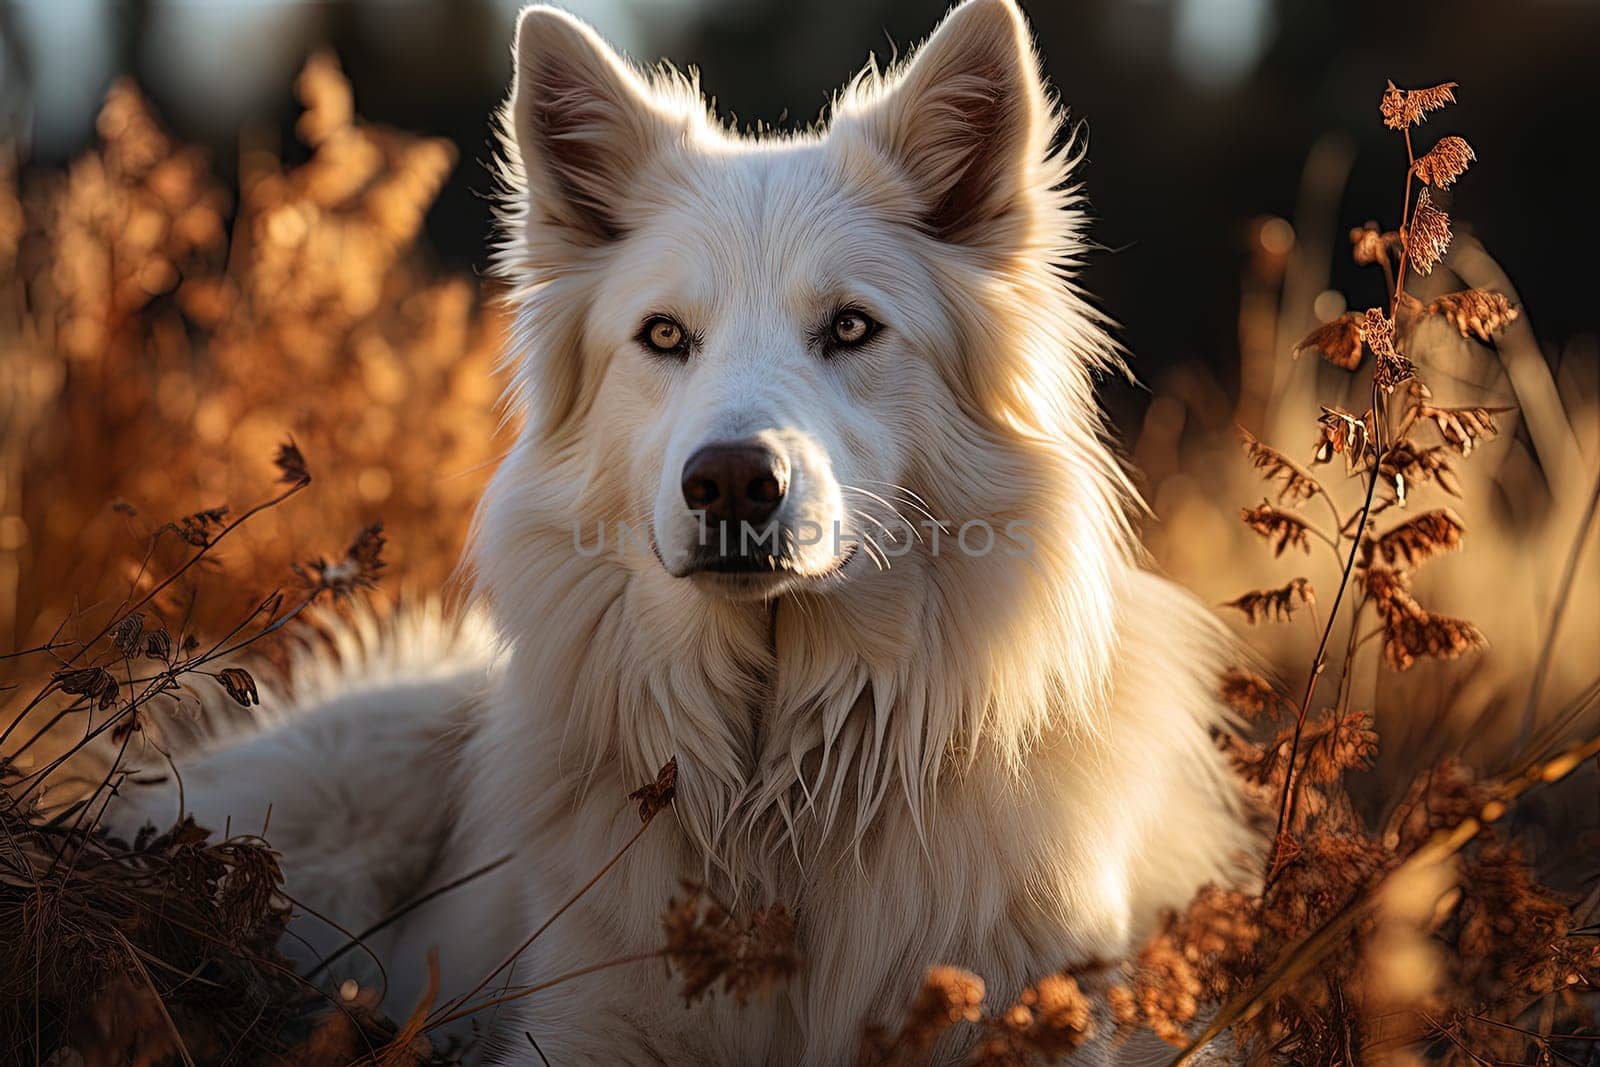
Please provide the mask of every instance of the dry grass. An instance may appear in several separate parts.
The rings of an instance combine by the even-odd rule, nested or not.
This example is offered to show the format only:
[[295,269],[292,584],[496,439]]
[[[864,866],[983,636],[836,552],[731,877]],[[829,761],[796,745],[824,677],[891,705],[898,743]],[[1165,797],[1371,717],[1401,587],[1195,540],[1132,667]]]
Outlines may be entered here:
[[[501,327],[472,281],[433,274],[414,247],[426,210],[455,160],[450,144],[360,123],[334,60],[322,55],[308,65],[297,86],[306,110],[297,129],[312,152],[306,163],[289,168],[262,145],[241,152],[239,190],[221,188],[201,154],[172,142],[132,85],[114,86],[99,120],[101,147],[62,172],[0,177],[0,425],[0,648],[40,643],[65,619],[122,594],[145,539],[160,521],[247,496],[271,473],[268,461],[277,442],[291,435],[323,473],[318,497],[264,516],[230,544],[224,560],[235,580],[194,607],[189,620],[202,633],[231,622],[244,600],[276,585],[289,562],[342,542],[349,532],[382,516],[392,532],[391,586],[436,590],[458,556],[466,520],[500,444],[493,365]],[[180,589],[169,606],[187,612]]]
[[[62,174],[0,174],[0,400],[0,645],[7,648],[0,768],[0,1045],[43,1058],[68,1047],[85,1062],[445,1063],[426,1036],[443,1023],[605,968],[666,961],[686,998],[757,996],[798,969],[794,920],[780,904],[739,916],[695,886],[664,905],[661,948],[517,988],[492,983],[565,907],[469,994],[441,1004],[430,995],[400,1027],[376,1015],[364,990],[325,991],[291,970],[275,948],[289,910],[274,854],[254,835],[212,839],[188,823],[132,843],[92,832],[118,777],[117,752],[138,731],[160,743],[157,704],[200,684],[252,705],[257,681],[232,655],[245,647],[269,655],[276,634],[317,605],[374,585],[431,592],[444,584],[498,441],[491,364],[500,326],[470,282],[434,275],[414,246],[422,217],[453,158],[449,146],[360,123],[332,59],[315,58],[300,81],[308,162],[290,169],[260,146],[244,152],[238,193],[220,189],[200,155],[171,141],[131,86],[114,88],[101,118],[102,145]],[[1164,566],[1230,610],[1291,690],[1243,669],[1220,682],[1251,731],[1218,738],[1275,837],[1260,893],[1208,889],[1129,959],[1039,977],[1013,1004],[987,1005],[982,976],[936,966],[899,1025],[864,1033],[863,1063],[919,1063],[954,1029],[970,1037],[978,1064],[1031,1063],[1146,1030],[1171,1043],[1177,1063],[1224,1031],[1250,1064],[1581,1063],[1593,1047],[1600,921],[1592,832],[1537,801],[1594,768],[1597,686],[1589,650],[1600,631],[1592,542],[1597,396],[1583,382],[1555,384],[1509,283],[1439,203],[1477,157],[1459,136],[1414,151],[1416,124],[1455,100],[1451,85],[1382,95],[1382,120],[1403,136],[1408,162],[1400,224],[1352,231],[1351,255],[1385,279],[1381,306],[1303,320],[1328,271],[1319,241],[1262,241],[1247,279],[1240,402],[1187,371],[1158,394],[1137,450],[1162,521],[1149,538]],[[674,798],[674,766],[635,793],[641,824],[589,884],[601,880]],[[1308,216],[1335,198],[1325,161],[1308,180]]]

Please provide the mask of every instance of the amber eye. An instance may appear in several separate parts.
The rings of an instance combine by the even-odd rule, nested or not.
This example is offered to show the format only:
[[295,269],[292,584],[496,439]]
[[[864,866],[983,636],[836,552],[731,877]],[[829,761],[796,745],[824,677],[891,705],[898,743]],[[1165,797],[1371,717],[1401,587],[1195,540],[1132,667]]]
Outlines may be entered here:
[[681,324],[666,316],[655,316],[646,321],[638,339],[655,353],[670,355],[683,355],[688,349],[688,333]]
[[853,347],[861,345],[876,332],[879,325],[861,311],[853,309],[843,309],[834,316],[830,329],[832,342],[839,347]]

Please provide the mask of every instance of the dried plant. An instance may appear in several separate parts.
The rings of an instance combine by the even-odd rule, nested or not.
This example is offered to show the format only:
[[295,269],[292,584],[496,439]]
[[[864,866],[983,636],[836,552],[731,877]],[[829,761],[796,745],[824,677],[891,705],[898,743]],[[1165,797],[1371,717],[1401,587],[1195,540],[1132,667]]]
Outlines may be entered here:
[[858,1060],[859,1067],[886,1067],[924,1063],[938,1040],[953,1027],[961,1023],[976,1023],[983,1017],[982,1008],[986,988],[982,979],[968,971],[948,966],[935,966],[928,970],[897,1031],[891,1035],[879,1026],[866,1027]]
[[1373,554],[1381,555],[1386,563],[1393,564],[1398,559],[1403,560],[1406,566],[1414,567],[1437,555],[1459,549],[1466,529],[1457,515],[1447,508],[1430,511],[1399,524],[1380,536],[1363,541],[1363,549],[1367,554],[1365,562],[1370,567]]
[[1393,503],[1403,508],[1409,502],[1410,488],[1424,483],[1433,482],[1451,496],[1460,496],[1460,489],[1447,447],[1442,445],[1420,447],[1410,437],[1402,437],[1385,449],[1378,461],[1378,469],[1386,491],[1392,492]]
[[[270,593],[218,634],[202,639],[193,627],[201,582],[181,601],[166,595],[196,576],[212,575],[217,554],[248,524],[284,505],[313,481],[299,450],[287,445],[277,453],[282,489],[238,514],[217,506],[151,533],[132,586],[101,623],[83,612],[70,621],[90,636],[62,637],[6,657],[7,667],[25,669],[30,659],[54,663],[30,699],[16,703],[0,736],[0,825],[9,846],[0,857],[0,1034],[0,1044],[44,1062],[69,1050],[87,1062],[217,1062],[238,1055],[275,1063],[354,1063],[363,1052],[399,1041],[387,1063],[418,1065],[444,1062],[420,1035],[400,1033],[367,1004],[342,1003],[299,976],[277,947],[291,913],[276,855],[262,838],[247,833],[221,837],[185,818],[170,828],[147,828],[132,842],[113,839],[97,826],[106,804],[127,775],[122,762],[135,739],[161,753],[175,702],[210,684],[245,708],[260,702],[256,676],[238,661],[344,587],[341,580],[312,581],[292,596]],[[361,537],[342,566],[371,578],[382,567],[381,540]],[[148,563],[164,540],[193,549],[166,574],[148,571]]]
[[1425,89],[1408,90],[1398,88],[1390,80],[1380,102],[1380,109],[1385,125],[1392,129],[1405,131],[1409,137],[1408,126],[1420,124],[1429,112],[1437,110],[1455,102],[1454,90],[1458,85],[1453,81]]
[[1224,701],[1228,706],[1249,720],[1276,718],[1284,699],[1274,686],[1259,674],[1235,666],[1225,672],[1220,684],[1220,691]]
[[1493,335],[1517,320],[1519,312],[1504,294],[1480,289],[1472,289],[1459,292],[1445,294],[1432,301],[1427,308],[1429,314],[1442,316],[1454,326],[1462,337],[1475,336],[1484,343],[1491,341]]
[[1055,1062],[1069,1055],[1094,1036],[1091,1002],[1072,975],[1057,974],[1047,976],[1025,989],[1015,1003],[994,1017],[982,1021],[984,1032],[972,1056],[972,1064],[993,1067]]
[[[297,129],[310,155],[293,166],[256,147],[242,155],[237,189],[218,183],[203,153],[175,142],[131,83],[114,84],[98,120],[99,145],[62,173],[0,170],[0,349],[0,426],[0,648],[39,644],[75,605],[120,595],[127,538],[151,532],[140,516],[192,514],[178,523],[183,541],[199,545],[226,519],[208,504],[242,497],[272,471],[273,448],[288,434],[323,463],[318,506],[274,509],[236,537],[227,561],[237,581],[197,603],[196,627],[207,632],[229,624],[255,589],[272,585],[290,562],[308,558],[383,514],[390,537],[391,589],[435,589],[447,579],[459,556],[473,504],[503,443],[493,366],[501,330],[498,312],[470,279],[437,275],[414,249],[424,215],[455,159],[450,144],[362,122],[333,57],[316,55],[296,85],[306,109]],[[150,565],[168,566],[178,545],[165,540]]]
[[793,975],[798,965],[793,920],[782,903],[754,911],[746,921],[739,922],[701,886],[686,884],[684,898],[670,900],[664,918],[665,956],[682,979],[682,995],[688,1005],[718,986],[740,1003]]
[[1430,151],[1415,161],[1412,170],[1420,181],[1436,188],[1446,188],[1465,172],[1476,157],[1469,144],[1460,136],[1448,136],[1440,139]]
[[[1426,493],[1460,499],[1467,489],[1460,465],[1498,434],[1496,406],[1438,407],[1427,386],[1441,332],[1418,329],[1435,318],[1462,338],[1488,343],[1518,316],[1505,296],[1477,287],[1423,301],[1406,289],[1429,270],[1448,269],[1449,225],[1431,193],[1458,180],[1475,155],[1462,139],[1447,137],[1421,158],[1411,149],[1412,128],[1454,99],[1454,83],[1419,92],[1390,87],[1380,104],[1386,125],[1402,132],[1407,148],[1404,211],[1394,230],[1370,224],[1350,232],[1353,259],[1382,271],[1388,297],[1381,306],[1338,314],[1295,346],[1295,354],[1316,348],[1332,366],[1359,377],[1364,403],[1316,404],[1316,438],[1308,467],[1247,430],[1244,449],[1255,474],[1276,485],[1278,499],[1241,510],[1245,525],[1275,550],[1325,543],[1339,570],[1325,618],[1311,618],[1317,648],[1294,700],[1252,670],[1230,669],[1220,681],[1223,698],[1252,733],[1217,737],[1253,804],[1275,829],[1260,891],[1205,889],[1184,909],[1167,916],[1109,989],[1086,994],[1090,1010],[1071,1019],[1114,1021],[1113,1042],[1139,1041],[1144,1030],[1177,1046],[1173,1065],[1188,1064],[1225,1031],[1233,1046],[1207,1062],[1345,1067],[1352,1064],[1578,1063],[1591,1053],[1600,992],[1600,893],[1583,901],[1548,884],[1503,817],[1526,792],[1563,779],[1600,753],[1592,726],[1600,682],[1552,720],[1569,724],[1587,714],[1591,732],[1562,746],[1557,727],[1543,733],[1500,775],[1479,777],[1449,758],[1405,780],[1385,811],[1359,784],[1371,778],[1385,747],[1374,712],[1353,703],[1355,672],[1376,669],[1380,688],[1425,661],[1450,661],[1485,647],[1474,623],[1430,609],[1420,584],[1448,553],[1474,550],[1462,512],[1443,506],[1407,512]],[[1049,1053],[1016,1047],[996,1017],[963,1000],[961,1012],[908,1013],[907,1019],[934,1019],[939,1035],[975,1021],[977,1050],[994,1049],[1009,1062],[1049,1062]],[[1226,602],[1250,623],[1291,620],[1310,596],[1309,579],[1297,577]],[[1341,456],[1346,480],[1310,476]],[[945,1005],[937,984],[924,988],[922,1007]],[[1327,500],[1327,514],[1300,506],[1315,496]]]
[[[1146,1027],[1185,1049],[1180,1063],[1225,1028],[1253,1061],[1333,1065],[1366,1062],[1556,1062],[1561,1038],[1592,1020],[1600,928],[1583,928],[1569,901],[1540,883],[1523,852],[1493,824],[1522,791],[1572,772],[1576,752],[1600,751],[1596,738],[1496,781],[1481,781],[1450,761],[1420,774],[1385,823],[1370,827],[1350,793],[1350,776],[1372,767],[1380,744],[1372,714],[1348,706],[1351,673],[1369,640],[1381,643],[1383,664],[1396,672],[1426,660],[1451,660],[1484,647],[1484,636],[1471,622],[1428,610],[1413,590],[1413,572],[1463,545],[1468,526],[1456,511],[1439,507],[1384,525],[1378,516],[1409,504],[1424,487],[1459,496],[1463,490],[1452,461],[1495,436],[1501,407],[1434,407],[1416,326],[1439,317],[1462,337],[1488,342],[1518,316],[1504,295],[1480,288],[1445,294],[1425,304],[1405,290],[1411,271],[1423,276],[1445,260],[1451,227],[1430,191],[1453,184],[1476,157],[1464,139],[1447,137],[1419,159],[1411,147],[1411,128],[1454,99],[1454,83],[1423,91],[1387,90],[1381,105],[1386,125],[1403,132],[1409,161],[1403,218],[1392,233],[1373,224],[1351,232],[1353,259],[1382,269],[1390,293],[1387,305],[1339,315],[1296,347],[1319,347],[1334,365],[1358,372],[1371,351],[1370,410],[1360,416],[1333,405],[1320,406],[1314,464],[1344,456],[1347,475],[1363,484],[1360,507],[1334,514],[1335,527],[1324,531],[1309,519],[1304,535],[1337,544],[1341,576],[1300,701],[1280,702],[1265,681],[1240,672],[1224,679],[1224,699],[1260,720],[1263,712],[1292,706],[1293,718],[1261,744],[1237,737],[1219,738],[1254,799],[1276,810],[1276,834],[1262,895],[1252,899],[1207,891],[1144,948],[1128,987],[1110,1000],[1122,1028]],[[1283,617],[1298,579],[1281,589],[1250,592],[1230,603],[1248,618]],[[1335,676],[1337,690],[1321,711],[1314,710],[1319,680]],[[1278,527],[1263,506],[1245,511],[1264,536]],[[1347,627],[1343,653],[1328,670],[1335,627]],[[1211,1020],[1196,1038],[1192,1028],[1209,1013]]]
[[[258,673],[280,656],[273,639],[310,607],[369,590],[387,565],[405,583],[432,589],[449,577],[487,463],[501,447],[491,368],[500,329],[469,280],[435,276],[412,251],[423,216],[455,157],[449,144],[359,122],[336,62],[316,56],[299,82],[309,159],[291,167],[256,149],[243,156],[238,190],[223,189],[201,152],[174,142],[130,83],[114,84],[98,119],[99,145],[62,173],[0,170],[0,546],[0,649],[16,648],[0,681],[0,819],[15,848],[0,850],[0,971],[16,985],[0,998],[0,1046],[41,1059],[70,1042],[89,1062],[262,1060],[346,1065],[392,1043],[383,1063],[432,1063],[426,1040],[388,1023],[363,999],[332,998],[296,974],[275,948],[286,915],[273,854],[254,837],[207,843],[204,829],[179,827],[148,840],[115,843],[92,833],[130,745],[164,746],[166,732],[185,733],[199,687],[243,708],[259,701]],[[277,494],[248,509],[219,504],[273,478]],[[312,482],[306,454],[339,460],[319,471],[316,507],[295,499]],[[380,507],[397,537],[392,551],[374,517]],[[362,530],[341,556],[315,555]]]
[[1335,455],[1344,455],[1348,472],[1352,473],[1368,459],[1372,414],[1371,410],[1359,418],[1340,408],[1324,406],[1318,419],[1319,435],[1313,462],[1319,464],[1330,462]]
[[1282,453],[1260,441],[1247,431],[1241,430],[1245,451],[1255,467],[1265,472],[1265,477],[1278,480],[1280,485],[1277,501],[1295,506],[1313,498],[1322,492],[1320,484],[1310,475]]
[[1411,259],[1411,264],[1419,274],[1427,275],[1443,260],[1449,248],[1452,237],[1449,216],[1435,205],[1429,189],[1423,188],[1415,201],[1410,227],[1401,230],[1405,240],[1405,248]]
[[985,1008],[985,984],[979,976],[952,966],[935,966],[927,971],[922,984],[893,1034],[881,1026],[866,1027],[857,1059],[859,1067],[927,1064],[938,1044],[951,1030],[971,1024],[978,1034],[966,1062],[974,1067],[1016,1067],[1029,1064],[1058,1062],[1096,1036],[1093,999],[1080,987],[1077,974],[1065,971],[1047,975],[1023,990],[1014,1002],[993,1012]]
[[1264,619],[1285,622],[1292,620],[1296,602],[1307,607],[1315,606],[1315,593],[1308,580],[1302,577],[1292,580],[1281,588],[1250,591],[1224,605],[1241,611],[1250,623],[1254,624]]
[[1280,556],[1287,548],[1296,547],[1309,554],[1312,528],[1308,521],[1275,507],[1264,501],[1256,507],[1241,509],[1241,518],[1245,525],[1259,534],[1273,545],[1275,556]]
[[[1365,315],[1357,313],[1345,313],[1325,323],[1295,345],[1294,354],[1298,356],[1303,351],[1314,348],[1329,362],[1345,370],[1356,370],[1364,358],[1364,339]],[[1377,256],[1376,250],[1369,250],[1368,254]],[[1358,249],[1364,249],[1368,246],[1357,245]],[[1375,234],[1372,242],[1376,245]]]

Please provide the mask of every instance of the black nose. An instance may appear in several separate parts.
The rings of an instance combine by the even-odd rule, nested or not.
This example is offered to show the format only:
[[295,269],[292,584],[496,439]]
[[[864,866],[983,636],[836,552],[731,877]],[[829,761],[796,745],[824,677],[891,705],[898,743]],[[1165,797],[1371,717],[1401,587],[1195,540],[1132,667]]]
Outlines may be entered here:
[[724,523],[748,522],[753,525],[763,523],[777,511],[789,485],[789,467],[786,459],[768,446],[754,442],[708,444],[694,452],[684,466],[681,482],[683,497],[690,508],[704,512],[709,521]]

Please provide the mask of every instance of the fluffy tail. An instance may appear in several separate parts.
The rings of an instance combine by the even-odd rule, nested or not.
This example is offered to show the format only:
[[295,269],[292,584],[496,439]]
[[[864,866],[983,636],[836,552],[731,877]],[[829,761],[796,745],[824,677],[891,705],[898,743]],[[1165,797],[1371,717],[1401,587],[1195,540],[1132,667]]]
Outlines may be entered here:
[[[402,611],[381,622],[369,616],[334,625],[331,638],[302,641],[281,684],[264,679],[261,714],[243,725],[205,712],[219,694],[201,694],[203,725],[198,741],[169,762],[156,751],[146,754],[106,814],[110,831],[129,840],[146,824],[163,830],[187,814],[217,835],[259,834],[284,856],[285,890],[298,913],[283,949],[302,963],[314,963],[409,899],[441,864],[456,813],[455,756],[468,733],[497,656],[490,628],[482,618],[449,619],[435,603]],[[369,982],[376,968],[369,953],[348,952],[335,975]],[[368,945],[379,958],[387,954],[382,935]]]

